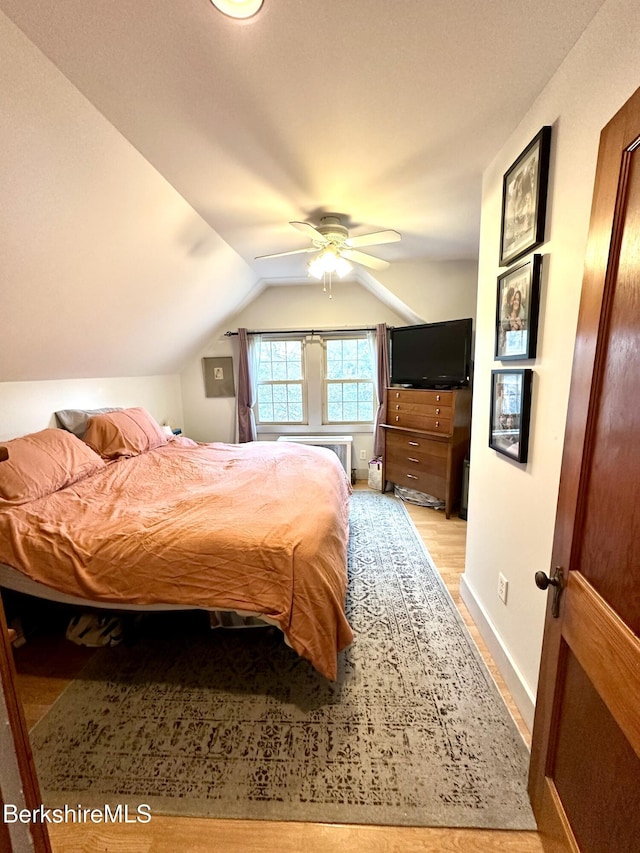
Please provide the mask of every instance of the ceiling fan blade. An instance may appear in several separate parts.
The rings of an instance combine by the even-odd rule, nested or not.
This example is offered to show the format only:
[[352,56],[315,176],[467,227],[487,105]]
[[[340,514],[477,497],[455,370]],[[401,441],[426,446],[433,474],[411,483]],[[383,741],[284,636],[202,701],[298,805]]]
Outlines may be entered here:
[[316,252],[319,250],[315,247],[310,247],[306,248],[278,253],[273,253],[265,255],[255,257],[256,260],[263,259],[279,257],[298,254],[303,253]]
[[345,244],[348,248],[357,247],[361,247],[401,241],[401,234],[394,230],[383,230],[368,234],[347,238]]
[[311,224],[307,222],[298,222],[294,221],[289,223],[291,225],[304,233],[313,240],[326,242],[326,239],[323,234],[319,231]]
[[340,255],[354,262],[373,269],[380,270],[388,268],[391,265],[385,260],[371,256],[365,253],[355,250],[348,249],[340,251]]

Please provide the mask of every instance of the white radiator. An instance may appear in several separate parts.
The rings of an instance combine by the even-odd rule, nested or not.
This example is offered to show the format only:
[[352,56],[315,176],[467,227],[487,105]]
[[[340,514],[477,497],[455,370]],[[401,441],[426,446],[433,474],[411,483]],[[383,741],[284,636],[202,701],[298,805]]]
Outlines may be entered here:
[[348,478],[351,479],[351,456],[353,436],[349,435],[336,436],[330,435],[284,435],[278,437],[277,441],[286,441],[324,447],[333,450],[339,458],[344,468]]

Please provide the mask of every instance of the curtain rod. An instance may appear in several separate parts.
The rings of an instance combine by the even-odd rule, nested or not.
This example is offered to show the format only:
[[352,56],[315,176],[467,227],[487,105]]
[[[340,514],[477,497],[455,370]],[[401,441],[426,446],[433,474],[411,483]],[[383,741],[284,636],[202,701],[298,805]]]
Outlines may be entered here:
[[[351,328],[337,328],[313,329],[293,330],[289,329],[285,330],[247,330],[248,335],[266,334],[271,335],[302,335],[312,335],[325,333],[375,331],[375,326]],[[225,332],[225,337],[237,336],[238,332],[229,330]],[[390,326],[387,328],[394,328]]]

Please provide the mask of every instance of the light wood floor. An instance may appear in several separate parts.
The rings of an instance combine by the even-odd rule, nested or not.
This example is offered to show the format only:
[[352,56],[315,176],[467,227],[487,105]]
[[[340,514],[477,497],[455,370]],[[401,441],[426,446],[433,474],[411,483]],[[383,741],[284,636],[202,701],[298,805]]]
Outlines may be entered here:
[[[54,853],[208,853],[335,853],[455,853],[540,853],[543,849],[538,833],[528,832],[344,825],[238,820],[222,820],[153,816],[149,824],[119,824],[100,826],[85,824],[50,826],[50,834]],[[406,505],[412,518],[510,708],[523,736],[528,742],[529,734],[503,682],[458,593],[459,578],[464,569],[466,534],[466,523],[456,517],[446,520],[442,511]],[[53,650],[53,663],[45,648],[38,661],[18,649],[19,688],[30,727],[40,718],[70,680],[86,658],[86,650],[73,651],[63,659]],[[355,488],[366,488],[366,484],[360,484]]]

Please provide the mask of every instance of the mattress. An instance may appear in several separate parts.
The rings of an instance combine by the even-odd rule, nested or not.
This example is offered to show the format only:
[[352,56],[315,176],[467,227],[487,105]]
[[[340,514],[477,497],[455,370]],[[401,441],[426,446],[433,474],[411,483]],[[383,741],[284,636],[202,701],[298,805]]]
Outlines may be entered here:
[[201,609],[259,616],[280,628],[291,646],[329,679],[337,676],[337,653],[351,642],[353,635],[345,614],[349,482],[334,452],[321,448],[274,442],[254,442],[241,445],[180,443],[175,442],[116,462],[56,492],[23,505],[0,510],[0,585],[65,603],[125,610]]

